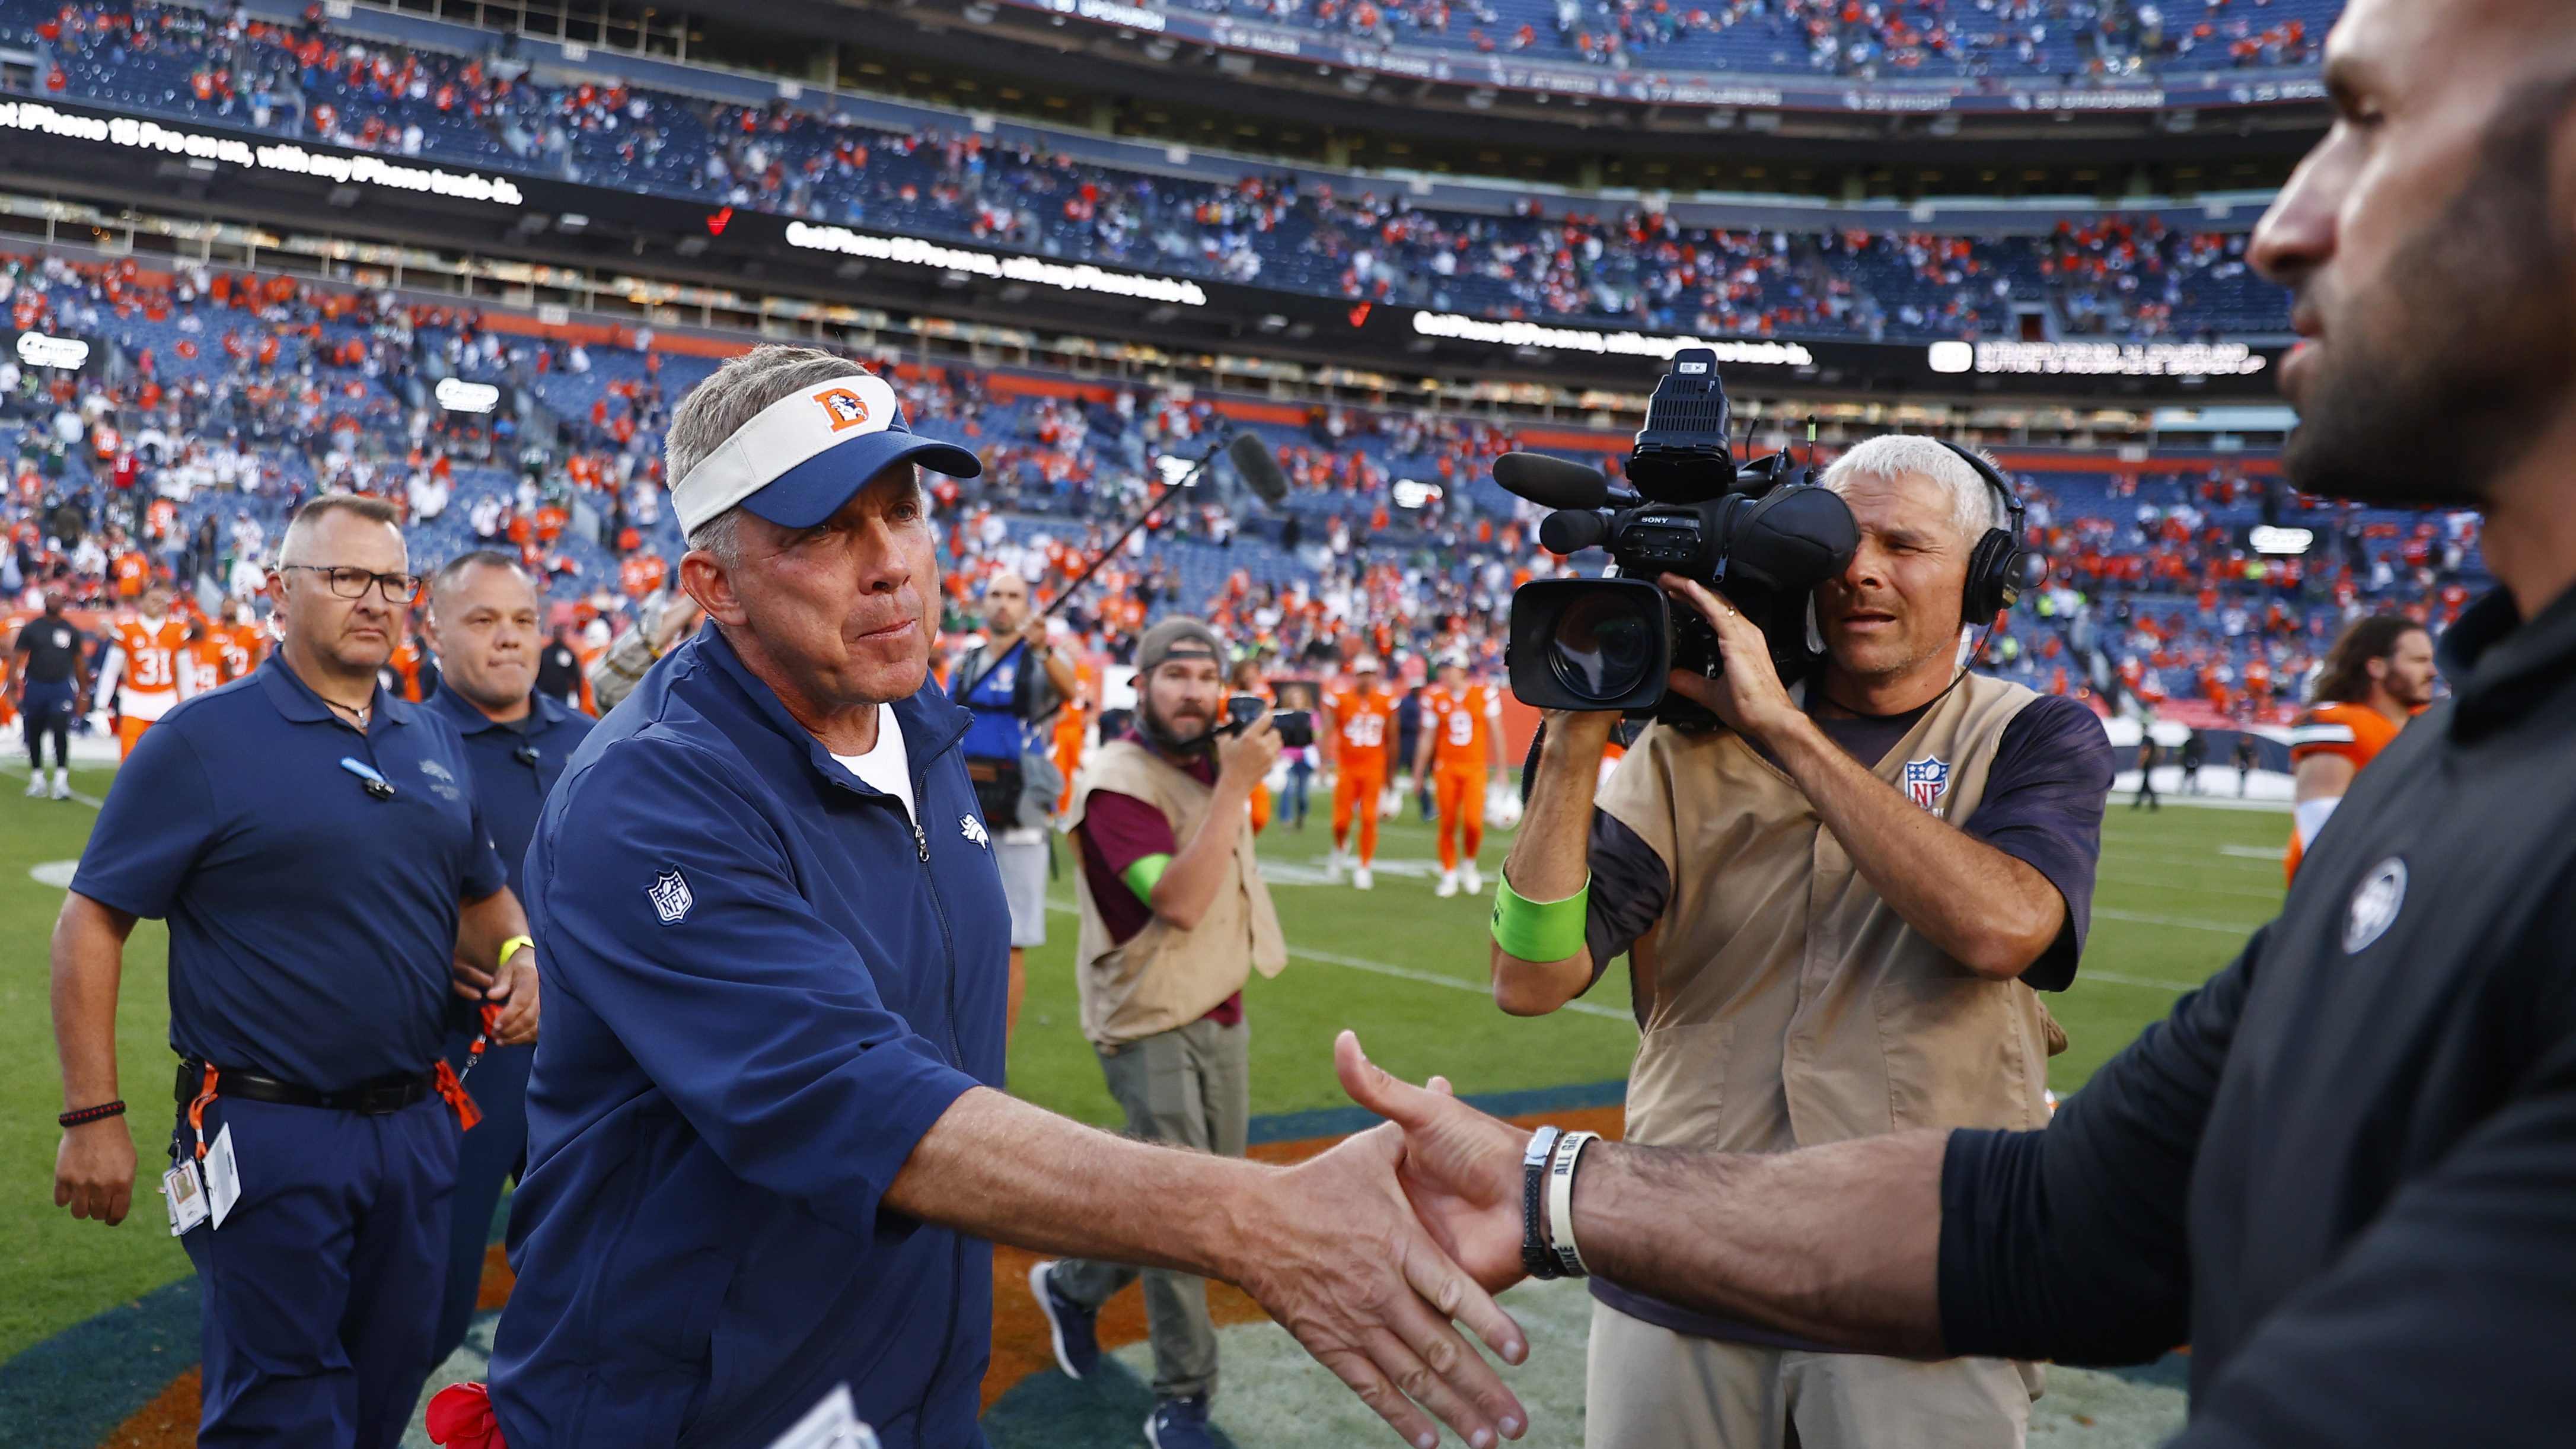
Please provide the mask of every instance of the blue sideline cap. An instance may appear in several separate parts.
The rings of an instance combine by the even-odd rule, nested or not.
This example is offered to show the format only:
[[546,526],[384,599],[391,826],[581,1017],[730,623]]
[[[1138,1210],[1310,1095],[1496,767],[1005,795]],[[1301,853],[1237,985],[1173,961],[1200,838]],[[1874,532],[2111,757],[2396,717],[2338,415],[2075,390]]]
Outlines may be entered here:
[[806,528],[828,520],[877,473],[907,459],[956,478],[980,476],[980,460],[964,448],[915,434],[908,427],[893,388],[875,374],[857,372],[800,388],[766,408],[734,433],[672,487],[674,509],[685,534],[738,505],[781,527]]

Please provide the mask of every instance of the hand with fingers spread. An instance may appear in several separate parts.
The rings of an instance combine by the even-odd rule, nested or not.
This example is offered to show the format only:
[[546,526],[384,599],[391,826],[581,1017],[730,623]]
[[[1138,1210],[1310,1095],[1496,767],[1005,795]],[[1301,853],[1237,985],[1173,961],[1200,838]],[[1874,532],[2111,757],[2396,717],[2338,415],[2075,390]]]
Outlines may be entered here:
[[1276,1230],[1251,1237],[1255,1249],[1237,1269],[1237,1280],[1312,1354],[1411,1442],[1429,1449],[1438,1441],[1433,1415],[1479,1449],[1525,1432],[1527,1413],[1492,1368],[1451,1323],[1463,1323],[1508,1363],[1527,1358],[1526,1336],[1416,1218],[1396,1175],[1406,1140],[1391,1126],[1354,1137],[1282,1175],[1267,1199],[1280,1211]]
[[1415,1213],[1442,1251],[1488,1291],[1499,1291],[1523,1277],[1522,1158],[1531,1134],[1457,1101],[1442,1077],[1421,1088],[1402,1081],[1369,1061],[1353,1032],[1345,1031],[1335,1041],[1335,1061],[1341,1084],[1357,1103],[1390,1120],[1381,1133],[1401,1132],[1403,1153],[1398,1176]]
[[1669,677],[1670,689],[1708,708],[1739,733],[1767,741],[1779,730],[1796,727],[1805,717],[1779,677],[1761,629],[1730,602],[1695,580],[1665,573],[1658,581],[1668,594],[1698,611],[1709,623],[1719,640],[1722,671],[1715,679],[1675,669]]

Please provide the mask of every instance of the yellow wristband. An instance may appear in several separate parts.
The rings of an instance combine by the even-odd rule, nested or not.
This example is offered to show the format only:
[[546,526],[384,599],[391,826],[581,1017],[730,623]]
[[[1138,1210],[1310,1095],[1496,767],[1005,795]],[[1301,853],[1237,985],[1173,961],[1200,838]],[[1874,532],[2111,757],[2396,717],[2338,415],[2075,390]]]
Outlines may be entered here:
[[533,939],[526,935],[517,935],[505,940],[500,947],[496,961],[496,968],[505,967],[516,950],[522,947],[533,949]]
[[1518,895],[1506,877],[1500,878],[1490,928],[1493,939],[1510,955],[1530,962],[1551,962],[1568,959],[1584,948],[1590,878],[1588,874],[1583,888],[1572,896],[1556,902],[1532,902]]

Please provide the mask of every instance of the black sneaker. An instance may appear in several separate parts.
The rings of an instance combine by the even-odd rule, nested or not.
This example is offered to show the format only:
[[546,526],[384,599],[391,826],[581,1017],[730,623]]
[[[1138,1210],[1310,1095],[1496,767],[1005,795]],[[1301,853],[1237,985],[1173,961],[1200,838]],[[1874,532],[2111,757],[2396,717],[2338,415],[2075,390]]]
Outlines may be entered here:
[[1209,1428],[1209,1401],[1205,1395],[1163,1399],[1145,1422],[1144,1430],[1147,1441],[1155,1449],[1215,1449],[1217,1442]]
[[1096,1335],[1097,1309],[1076,1303],[1051,1285],[1051,1270],[1060,1265],[1055,1260],[1039,1262],[1030,1269],[1029,1282],[1035,1301],[1048,1322],[1055,1359],[1065,1374],[1076,1380],[1087,1378],[1100,1364],[1100,1351]]

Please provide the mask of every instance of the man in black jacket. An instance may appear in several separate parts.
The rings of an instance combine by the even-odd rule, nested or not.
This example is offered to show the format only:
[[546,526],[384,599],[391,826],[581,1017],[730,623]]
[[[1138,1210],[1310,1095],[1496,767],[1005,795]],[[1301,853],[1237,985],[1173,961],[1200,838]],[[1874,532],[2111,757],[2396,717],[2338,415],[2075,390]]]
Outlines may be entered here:
[[[2576,1051],[2576,643],[2576,9],[2559,0],[2354,0],[2329,41],[2327,77],[2339,118],[2267,215],[2249,259],[2299,294],[2283,388],[2303,416],[2284,469],[2300,489],[2368,502],[2486,509],[2486,554],[2504,588],[2475,604],[2442,643],[2452,693],[2379,758],[2317,840],[2278,918],[2225,970],[2110,1063],[2039,1132],[1921,1131],[1764,1156],[1658,1151],[1601,1143],[1540,1155],[1551,1191],[1525,1198],[1524,1133],[1370,1068],[1352,1040],[1338,1045],[1345,1084],[1405,1130],[1409,1191],[1449,1253],[1491,1287],[1558,1260],[1639,1292],[1863,1352],[2136,1363],[2191,1343],[2194,1416],[2179,1446],[2564,1444],[2576,1411]],[[2427,438],[2446,440],[2442,467],[2412,461]]]

